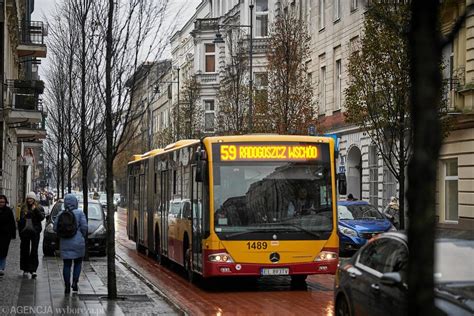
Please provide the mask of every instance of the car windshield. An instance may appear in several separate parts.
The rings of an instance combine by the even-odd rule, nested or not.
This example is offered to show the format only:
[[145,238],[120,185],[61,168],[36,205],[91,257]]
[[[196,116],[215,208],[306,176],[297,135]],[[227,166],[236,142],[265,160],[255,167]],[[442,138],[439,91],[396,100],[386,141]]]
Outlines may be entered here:
[[439,283],[468,282],[474,282],[474,274],[472,268],[474,261],[474,240],[448,239],[441,239],[436,242],[435,253],[435,281]]
[[384,219],[384,217],[377,209],[377,208],[372,205],[368,204],[357,204],[353,205],[338,205],[338,214],[339,220],[354,220],[354,219],[358,220],[367,219]]
[[233,233],[283,231],[296,231],[327,232],[332,230],[332,211],[330,167],[329,163],[287,162],[243,162],[239,163],[214,163],[214,204],[215,232],[220,233]]

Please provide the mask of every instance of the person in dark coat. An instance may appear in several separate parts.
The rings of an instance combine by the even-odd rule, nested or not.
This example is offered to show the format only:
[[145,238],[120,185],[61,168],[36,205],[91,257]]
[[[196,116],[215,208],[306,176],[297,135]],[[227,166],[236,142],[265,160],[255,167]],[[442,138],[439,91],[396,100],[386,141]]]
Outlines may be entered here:
[[5,268],[6,262],[6,258],[8,254],[9,247],[11,239],[16,239],[16,226],[14,217],[12,209],[8,205],[8,198],[4,195],[0,195],[0,276],[3,276]]
[[[39,262],[38,261],[38,249],[41,231],[42,231],[42,227],[41,223],[45,217],[44,209],[38,204],[38,198],[34,192],[29,192],[26,197],[26,202],[22,205],[18,222],[18,229],[21,242],[20,245],[20,269],[23,270],[23,275],[26,277],[29,272],[32,278],[36,278],[36,273]],[[31,220],[32,226],[29,226],[29,220]]]
[[[72,263],[74,260],[73,278],[72,287],[73,291],[78,291],[78,283],[82,265],[82,260],[85,254],[85,241],[88,230],[88,226],[86,217],[82,210],[78,208],[78,202],[76,196],[72,194],[68,194],[65,196],[64,203],[65,209],[72,210],[76,218],[77,230],[75,235],[70,238],[60,238],[60,253],[64,263],[63,268],[63,274],[65,285],[65,294],[70,293],[71,285],[71,271]],[[63,211],[61,211],[54,222],[54,231],[57,232],[58,226],[58,220]]]

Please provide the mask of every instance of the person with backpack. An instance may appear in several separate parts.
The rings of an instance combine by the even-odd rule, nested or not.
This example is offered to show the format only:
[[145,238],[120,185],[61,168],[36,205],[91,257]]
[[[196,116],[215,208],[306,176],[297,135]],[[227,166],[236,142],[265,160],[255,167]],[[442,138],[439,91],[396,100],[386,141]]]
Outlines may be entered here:
[[20,268],[23,272],[24,277],[31,273],[31,278],[35,279],[37,275],[36,272],[39,264],[38,257],[38,249],[42,227],[41,222],[45,219],[45,214],[43,208],[38,203],[37,195],[33,192],[29,192],[26,197],[26,200],[21,207],[18,223],[18,228],[20,239]]
[[8,253],[10,242],[11,240],[16,238],[16,226],[14,217],[12,209],[8,205],[8,200],[6,196],[2,194],[0,196],[0,276],[3,276],[5,268],[6,262],[6,258]]
[[[78,201],[75,195],[71,194],[67,194],[64,199],[64,209],[59,213],[54,222],[54,230],[60,239],[60,253],[63,260],[63,274],[65,286],[65,293],[69,294],[72,286],[73,291],[78,291],[78,283],[82,265],[82,260],[85,254],[85,242],[88,230],[88,226],[86,217],[82,210],[78,208]],[[71,268],[74,261],[73,278],[71,287]]]

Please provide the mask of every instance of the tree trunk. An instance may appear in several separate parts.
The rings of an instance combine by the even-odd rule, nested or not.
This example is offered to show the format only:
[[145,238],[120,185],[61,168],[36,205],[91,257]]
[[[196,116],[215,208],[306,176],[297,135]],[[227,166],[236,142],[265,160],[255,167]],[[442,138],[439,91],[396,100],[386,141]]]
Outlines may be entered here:
[[112,60],[113,38],[112,34],[113,28],[114,6],[114,0],[109,0],[107,32],[106,37],[106,44],[105,69],[106,81],[105,94],[106,98],[105,102],[106,140],[106,183],[107,205],[108,210],[107,213],[107,276],[108,299],[117,299],[116,273],[115,264],[115,235],[114,218],[115,212],[113,204],[113,144],[113,128],[112,90]]
[[435,197],[437,164],[441,142],[441,128],[438,116],[438,106],[441,99],[441,75],[440,71],[441,57],[441,49],[439,29],[439,0],[411,0],[411,28],[409,32],[411,92],[412,127],[414,132],[414,152],[408,168],[408,189],[407,193],[409,210],[408,240],[409,244],[408,277],[408,311],[410,315],[434,315],[435,311],[434,304],[433,277],[435,225]]

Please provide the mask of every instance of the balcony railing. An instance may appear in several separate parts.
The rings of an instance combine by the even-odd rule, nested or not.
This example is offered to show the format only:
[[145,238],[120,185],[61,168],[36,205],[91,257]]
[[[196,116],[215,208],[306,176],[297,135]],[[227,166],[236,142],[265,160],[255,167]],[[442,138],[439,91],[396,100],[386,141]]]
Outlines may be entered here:
[[43,81],[37,80],[7,80],[6,89],[6,105],[14,109],[23,110],[43,111],[42,101],[39,94],[43,93],[44,87]]
[[195,22],[195,31],[210,30],[217,30],[219,22],[219,19],[217,18],[211,18],[209,19],[197,19]]
[[19,22],[19,38],[20,44],[31,45],[44,45],[44,38],[47,34],[47,25],[40,21],[26,21],[24,20]]

